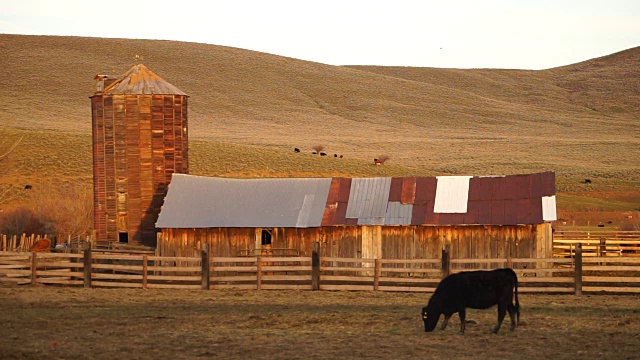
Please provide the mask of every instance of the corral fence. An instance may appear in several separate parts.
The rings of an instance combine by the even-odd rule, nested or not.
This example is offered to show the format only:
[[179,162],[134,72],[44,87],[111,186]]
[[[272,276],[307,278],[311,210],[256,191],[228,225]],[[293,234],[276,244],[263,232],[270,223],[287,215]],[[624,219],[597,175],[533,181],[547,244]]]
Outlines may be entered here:
[[640,257],[583,257],[582,244],[576,244],[573,256],[568,258],[505,258],[483,259],[452,259],[446,245],[439,259],[379,259],[320,257],[319,243],[315,243],[311,257],[289,256],[254,256],[220,257],[211,256],[208,245],[203,243],[199,257],[165,257],[143,252],[126,253],[115,250],[92,249],[88,245],[79,253],[22,252],[0,251],[0,281],[34,286],[44,284],[87,287],[138,288],[146,289],[163,288],[216,290],[225,288],[248,289],[346,290],[421,292],[433,292],[443,277],[456,272],[504,267],[512,267],[519,276],[519,292],[580,294],[585,293],[640,293]]
[[640,231],[609,231],[605,230],[601,231],[566,231],[555,231],[553,235],[553,250],[554,256],[561,257],[573,257],[575,252],[576,244],[582,244],[583,257],[589,256],[626,257],[640,257]]

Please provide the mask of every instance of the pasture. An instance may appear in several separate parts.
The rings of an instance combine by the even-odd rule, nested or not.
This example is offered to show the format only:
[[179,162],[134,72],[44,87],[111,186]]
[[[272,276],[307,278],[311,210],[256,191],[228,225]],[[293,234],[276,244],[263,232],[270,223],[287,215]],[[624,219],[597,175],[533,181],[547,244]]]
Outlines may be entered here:
[[109,359],[125,357],[131,359],[169,358],[174,359],[218,358],[223,359],[343,359],[477,359],[637,359],[640,355],[640,297],[636,295],[554,295],[520,294],[521,325],[514,333],[503,328],[497,336],[489,332],[496,321],[496,310],[468,310],[467,317],[478,323],[468,325],[464,336],[460,335],[457,314],[453,317],[446,331],[424,332],[420,311],[431,295],[410,293],[305,291],[248,291],[230,290],[208,291],[109,289],[92,289],[46,286],[31,287],[0,284],[0,359]]

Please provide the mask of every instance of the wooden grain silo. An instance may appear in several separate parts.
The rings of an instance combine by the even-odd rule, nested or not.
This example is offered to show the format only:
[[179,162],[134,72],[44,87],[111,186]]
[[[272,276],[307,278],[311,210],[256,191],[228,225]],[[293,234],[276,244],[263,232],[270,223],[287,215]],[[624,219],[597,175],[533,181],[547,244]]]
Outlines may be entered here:
[[96,92],[91,98],[92,110],[94,196],[94,224],[98,243],[118,242],[156,247],[156,232],[155,223],[173,173],[188,173],[187,95],[142,65],[134,66],[123,75],[118,77],[99,75],[95,77],[97,83]]

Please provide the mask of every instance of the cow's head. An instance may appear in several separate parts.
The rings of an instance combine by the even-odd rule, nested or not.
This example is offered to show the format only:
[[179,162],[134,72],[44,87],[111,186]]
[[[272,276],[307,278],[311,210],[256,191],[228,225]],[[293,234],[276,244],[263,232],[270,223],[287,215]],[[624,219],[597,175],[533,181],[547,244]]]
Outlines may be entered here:
[[427,306],[422,308],[422,310],[421,314],[424,324],[425,328],[425,332],[430,332],[434,330],[437,324],[441,314],[438,312],[433,311],[429,306]]

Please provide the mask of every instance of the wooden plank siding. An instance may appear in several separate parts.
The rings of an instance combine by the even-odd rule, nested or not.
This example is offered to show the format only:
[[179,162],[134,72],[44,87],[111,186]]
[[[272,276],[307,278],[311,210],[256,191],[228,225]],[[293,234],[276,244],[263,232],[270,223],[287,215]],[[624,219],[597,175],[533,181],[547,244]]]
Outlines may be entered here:
[[[314,241],[321,244],[321,256],[326,257],[387,259],[438,259],[445,244],[450,244],[452,258],[543,258],[552,256],[550,224],[507,226],[340,226],[309,228],[272,228],[271,248],[296,250],[290,253],[302,256],[311,256]],[[209,243],[211,254],[215,256],[240,256],[260,249],[260,229],[250,228],[205,228],[201,229],[163,229],[158,236],[157,251],[160,256],[197,256],[202,243]]]
[[188,173],[187,95],[131,94],[97,94],[91,97],[92,107],[94,187],[94,223],[98,242],[105,243],[119,241],[118,234],[123,232],[128,234],[129,243],[155,247],[157,230],[155,224],[173,172]]

